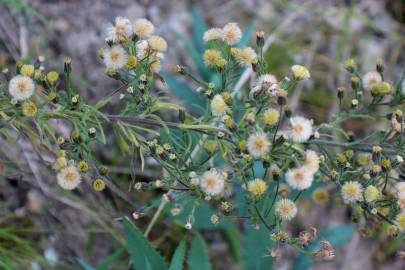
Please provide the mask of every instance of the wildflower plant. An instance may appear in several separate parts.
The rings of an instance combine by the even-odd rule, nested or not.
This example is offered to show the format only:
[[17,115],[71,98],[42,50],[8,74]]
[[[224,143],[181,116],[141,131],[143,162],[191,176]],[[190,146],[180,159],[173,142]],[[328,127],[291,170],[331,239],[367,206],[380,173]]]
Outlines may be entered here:
[[[237,219],[246,220],[245,226],[265,227],[269,237],[279,245],[288,244],[306,254],[322,259],[334,259],[334,249],[328,241],[321,241],[315,250],[309,251],[306,247],[317,237],[315,228],[292,237],[286,233],[285,226],[300,214],[299,200],[306,193],[311,191],[315,201],[324,202],[331,196],[327,190],[318,186],[332,181],[341,201],[354,209],[354,221],[364,220],[367,224],[389,224],[391,234],[403,239],[405,230],[405,182],[401,179],[405,146],[403,135],[405,129],[403,113],[398,107],[405,102],[404,75],[395,83],[384,77],[384,63],[378,60],[374,71],[362,74],[355,61],[349,58],[343,65],[349,76],[348,85],[337,88],[337,97],[340,109],[329,123],[317,123],[289,107],[289,96],[297,85],[311,79],[310,71],[302,65],[291,66],[291,73],[280,79],[269,73],[264,56],[265,33],[257,31],[255,45],[239,47],[243,34],[237,23],[229,23],[221,28],[208,29],[204,34],[205,50],[201,56],[207,68],[219,75],[219,80],[213,81],[198,77],[191,68],[179,65],[173,68],[175,72],[196,84],[196,93],[207,105],[198,116],[154,90],[155,81],[165,82],[165,76],[160,75],[160,65],[168,46],[164,38],[154,34],[155,26],[145,18],[133,22],[120,17],[107,30],[106,46],[99,51],[99,57],[106,67],[106,75],[119,82],[121,86],[94,105],[87,104],[73,84],[71,59],[65,59],[63,72],[47,71],[39,64],[17,63],[15,69],[2,74],[8,80],[1,85],[0,98],[0,115],[3,135],[11,139],[14,134],[31,141],[36,148],[44,147],[54,154],[55,181],[61,189],[72,190],[80,186],[83,181],[90,181],[95,191],[108,190],[109,172],[92,151],[92,144],[106,144],[106,131],[111,125],[122,150],[131,158],[138,154],[144,168],[145,157],[151,157],[158,162],[164,172],[161,179],[151,182],[134,181],[131,187],[137,192],[147,192],[154,189],[165,190],[161,204],[148,226],[145,235],[149,233],[165,205],[170,203],[172,215],[177,216],[188,206],[184,227],[189,230],[193,229],[199,204],[209,204],[215,212],[205,222],[216,225],[226,220]],[[361,138],[344,128],[344,123],[352,119],[381,120],[386,126]],[[251,68],[253,82],[245,88],[235,88],[241,73]],[[104,111],[114,95],[120,95],[120,108],[117,114],[109,114]],[[65,137],[55,125],[54,119],[71,127],[70,135]],[[177,122],[166,121],[162,115],[169,110],[179,117]],[[132,215],[136,219],[150,212],[153,207],[145,207]],[[276,250],[269,253],[275,257]]]

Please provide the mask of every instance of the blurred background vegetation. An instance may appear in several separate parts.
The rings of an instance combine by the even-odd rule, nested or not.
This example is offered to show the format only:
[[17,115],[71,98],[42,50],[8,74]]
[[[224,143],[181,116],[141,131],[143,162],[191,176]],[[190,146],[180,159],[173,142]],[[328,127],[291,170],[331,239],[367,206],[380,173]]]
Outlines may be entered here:
[[[309,116],[317,123],[327,121],[339,108],[333,101],[338,86],[347,84],[348,78],[339,64],[345,59],[354,57],[364,71],[373,70],[376,58],[383,58],[386,63],[386,76],[390,82],[401,76],[405,65],[405,37],[405,2],[401,0],[360,0],[356,1],[320,0],[307,1],[257,0],[202,1],[116,0],[101,1],[97,0],[24,1],[20,0],[0,0],[0,69],[11,67],[16,61],[37,62],[39,56],[44,57],[43,65],[61,71],[64,56],[72,57],[76,86],[90,105],[117,89],[116,82],[104,75],[104,67],[97,56],[97,50],[103,46],[105,26],[117,16],[125,16],[132,20],[143,17],[150,19],[157,27],[158,32],[168,40],[169,49],[162,69],[167,85],[157,81],[156,92],[162,92],[187,105],[201,103],[193,84],[173,76],[173,68],[177,63],[187,66],[208,80],[215,81],[217,76],[202,66],[201,56],[204,46],[200,37],[206,27],[221,26],[230,21],[238,22],[244,31],[246,44],[254,41],[254,32],[261,29],[271,36],[271,45],[266,54],[270,71],[280,79],[286,74],[293,63],[302,63],[311,69],[313,80],[295,90],[292,96],[291,106]],[[17,145],[7,144],[7,138],[0,135],[0,269],[80,269],[78,258],[90,265],[99,265],[99,269],[127,269],[128,254],[122,247],[126,240],[120,220],[136,211],[151,211],[159,202],[159,192],[137,193],[127,192],[134,170],[138,181],[154,181],[163,174],[153,160],[146,160],[145,172],[140,170],[140,162],[135,155],[131,160],[124,158],[113,133],[108,134],[108,147],[95,148],[97,155],[111,170],[108,188],[100,194],[92,190],[88,182],[73,192],[64,192],[56,187],[54,175],[46,161],[36,153],[28,142],[19,141]],[[299,216],[289,228],[292,235],[312,225],[317,227],[322,235],[338,247],[335,261],[327,263],[316,262],[289,249],[282,250],[282,257],[276,262],[265,254],[272,243],[264,230],[256,230],[239,222],[224,221],[218,227],[208,223],[212,210],[201,204],[195,223],[204,239],[202,244],[193,241],[194,253],[206,248],[213,269],[374,269],[403,269],[403,263],[394,254],[403,243],[388,240],[382,231],[367,235],[362,229],[362,224],[350,226],[351,214],[345,207],[335,207],[334,198],[321,206],[311,199],[311,189],[301,203]],[[170,258],[184,235],[184,222],[187,216],[187,208],[179,217],[171,218],[170,211],[172,206],[168,205],[149,238],[165,257]],[[143,230],[152,215],[148,215],[133,222]],[[358,130],[356,122],[350,122],[346,128],[359,135],[369,130]],[[114,112],[120,103],[117,96],[108,110]],[[176,121],[176,115],[166,115],[164,119]],[[378,129],[378,123],[370,123],[369,129]],[[188,108],[198,115],[198,107]],[[333,186],[324,186],[333,193]],[[151,205],[151,209],[142,209],[146,205]]]

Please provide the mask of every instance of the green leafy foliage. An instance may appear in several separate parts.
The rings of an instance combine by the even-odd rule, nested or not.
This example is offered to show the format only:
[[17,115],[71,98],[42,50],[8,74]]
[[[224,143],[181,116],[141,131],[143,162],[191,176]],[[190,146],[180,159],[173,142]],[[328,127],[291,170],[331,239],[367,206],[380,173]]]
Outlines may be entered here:
[[274,243],[270,240],[269,233],[263,225],[258,229],[256,229],[252,226],[247,226],[243,239],[243,248],[244,246],[243,255],[243,269],[248,270],[271,270],[273,263],[273,258],[269,256],[265,256],[266,253],[268,253],[268,248],[272,247]]
[[[229,247],[231,253],[235,261],[240,261],[241,257],[241,235],[238,229],[235,224],[226,218],[220,221],[220,223],[216,225],[210,222],[207,222],[215,212],[209,205],[205,203],[201,203],[195,207],[194,221],[193,228],[201,230],[222,230],[223,235]],[[178,215],[177,222],[180,224],[185,224],[193,206],[190,204],[184,204],[184,208],[182,214]]]
[[224,229],[223,230],[223,234],[228,244],[230,252],[232,256],[236,262],[240,262],[242,258],[241,236],[241,234],[239,230],[236,226],[231,226],[231,227]]
[[26,11],[34,16],[38,19],[45,25],[48,23],[47,19],[40,13],[29,4],[22,2],[24,1],[14,0],[0,0],[0,4],[8,5],[17,9],[25,10]]
[[166,73],[162,72],[161,74],[170,88],[179,99],[191,110],[199,114],[203,114],[205,110],[206,106],[206,101],[196,92],[187,84]]
[[184,238],[177,247],[170,264],[169,270],[182,270],[185,257],[186,249],[186,242]]
[[188,260],[188,265],[189,269],[198,270],[210,270],[212,269],[211,264],[209,260],[208,251],[205,243],[203,239],[200,234],[197,234],[195,238],[193,239],[190,250]]
[[136,270],[152,269],[155,270],[163,270],[167,269],[166,262],[156,250],[143,235],[136,227],[132,225],[128,219],[125,219],[123,225],[124,223],[124,229],[128,242],[128,250],[131,255],[131,260]]
[[113,254],[106,258],[98,265],[97,270],[107,270],[111,264],[119,260],[126,251],[126,248],[124,247],[120,247],[120,248],[116,250]]
[[204,18],[203,17],[199,9],[197,8],[193,8],[192,13],[192,22],[193,34],[192,32],[193,38],[193,42],[195,45],[196,49],[200,52],[204,51],[205,45],[203,39],[203,35],[204,33],[208,28]]

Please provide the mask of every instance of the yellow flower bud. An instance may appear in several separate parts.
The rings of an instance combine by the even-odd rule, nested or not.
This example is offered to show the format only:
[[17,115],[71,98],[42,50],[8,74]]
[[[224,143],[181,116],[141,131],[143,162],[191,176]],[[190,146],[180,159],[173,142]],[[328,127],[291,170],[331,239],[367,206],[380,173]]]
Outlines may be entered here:
[[20,74],[28,77],[33,77],[35,72],[35,69],[33,65],[28,65],[24,64],[21,68],[20,70]]
[[293,75],[293,79],[298,81],[301,80],[306,80],[310,78],[310,74],[309,70],[305,67],[300,65],[295,65],[291,67],[291,70]]
[[348,59],[347,59],[344,64],[344,67],[348,72],[353,73],[356,69],[356,63],[354,59],[352,58]]
[[319,204],[323,204],[327,202],[329,199],[329,195],[328,191],[324,188],[319,188],[315,190],[312,195],[312,199],[313,199],[315,203]]
[[55,71],[51,71],[47,74],[46,78],[49,84],[50,83],[51,85],[55,85],[57,82],[59,78],[59,74]]
[[24,116],[31,117],[35,117],[37,113],[38,110],[37,107],[34,102],[30,101],[25,101],[22,105],[22,112]]
[[223,68],[225,67],[227,63],[226,59],[222,58],[221,58],[217,60],[215,64],[218,68]]
[[106,185],[104,181],[105,180],[103,180],[99,178],[97,179],[95,179],[92,184],[94,190],[97,191],[101,191],[105,189]]
[[267,190],[267,186],[266,182],[261,179],[258,179],[258,178],[254,180],[249,182],[248,185],[248,190],[252,197],[256,198],[256,199],[261,197],[265,194]]
[[380,197],[381,194],[379,190],[374,186],[371,185],[367,187],[364,192],[365,200],[368,202],[372,202],[376,200]]
[[280,114],[278,110],[270,108],[271,109],[267,109],[263,114],[263,121],[266,125],[270,126],[273,126],[277,124],[279,120],[280,116]]
[[126,65],[125,64],[126,69],[130,70],[134,69],[137,65],[137,60],[136,56],[132,55],[131,54],[128,58]]
[[77,164],[79,165],[77,166],[79,171],[82,173],[87,173],[89,170],[89,164],[85,161],[81,161]]
[[211,155],[212,154],[216,151],[218,146],[218,142],[214,140],[208,140],[204,142],[203,146],[206,152]]

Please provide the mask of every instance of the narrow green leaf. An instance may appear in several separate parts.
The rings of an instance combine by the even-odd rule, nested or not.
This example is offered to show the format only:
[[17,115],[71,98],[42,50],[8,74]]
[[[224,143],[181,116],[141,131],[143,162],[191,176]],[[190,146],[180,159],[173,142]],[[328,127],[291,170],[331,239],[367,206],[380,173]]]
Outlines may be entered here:
[[238,45],[238,47],[244,47],[248,45],[252,35],[255,29],[255,24],[252,20],[243,32],[243,35]]
[[108,98],[101,100],[96,104],[94,105],[94,109],[98,110],[102,108],[110,102],[113,97],[108,97]]
[[162,73],[162,77],[163,76],[171,91],[190,109],[198,113],[203,115],[204,111],[202,108],[206,108],[206,102],[199,94],[194,91],[185,83],[178,80],[172,76],[166,73]]
[[77,260],[80,266],[85,270],[98,270],[86,262],[81,259],[78,258]]
[[123,226],[124,224],[124,229],[128,242],[127,248],[131,256],[131,260],[136,270],[143,270],[147,269],[160,270],[167,270],[166,264],[164,260],[159,253],[149,242],[143,235],[136,227],[132,225],[128,219],[124,219]]
[[200,234],[197,234],[193,240],[191,246],[188,259],[188,268],[194,270],[210,270],[212,269],[211,264],[209,260],[208,251],[205,243],[203,238],[202,238]]
[[124,247],[120,247],[111,255],[104,259],[103,260],[97,267],[97,270],[107,270],[110,265],[114,262],[118,260],[126,251],[126,248]]
[[205,45],[203,39],[204,32],[207,30],[207,26],[205,20],[202,15],[200,10],[199,9],[194,7],[192,11],[192,20],[193,38],[193,42],[197,50],[201,53],[205,50]]
[[184,258],[185,260],[186,244],[185,239],[183,239],[178,246],[172,258],[169,270],[182,270],[183,268]]
[[235,227],[237,226],[230,226],[230,227],[223,230],[224,236],[227,242],[232,256],[236,262],[240,262],[242,258],[242,254],[241,237],[240,231]]
[[180,41],[185,48],[188,54],[189,55],[190,55],[194,62],[198,70],[199,74],[204,80],[208,80],[211,76],[210,71],[206,66],[203,61],[203,53],[198,51],[194,44],[193,44],[184,36],[180,33],[174,30],[173,29],[174,34],[178,37]]

